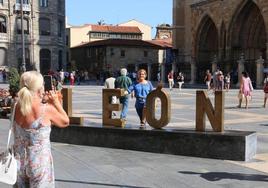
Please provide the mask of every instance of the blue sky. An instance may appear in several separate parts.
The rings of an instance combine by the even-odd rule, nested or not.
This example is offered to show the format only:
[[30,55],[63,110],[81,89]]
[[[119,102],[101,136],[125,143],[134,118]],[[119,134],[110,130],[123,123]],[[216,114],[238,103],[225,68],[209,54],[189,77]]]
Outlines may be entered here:
[[82,25],[86,23],[95,24],[101,20],[108,24],[116,24],[125,22],[132,19],[135,19],[141,22],[149,25],[153,27],[153,33],[152,38],[155,34],[155,27],[159,24],[165,23],[172,24],[172,0],[66,0],[66,13],[69,25]]

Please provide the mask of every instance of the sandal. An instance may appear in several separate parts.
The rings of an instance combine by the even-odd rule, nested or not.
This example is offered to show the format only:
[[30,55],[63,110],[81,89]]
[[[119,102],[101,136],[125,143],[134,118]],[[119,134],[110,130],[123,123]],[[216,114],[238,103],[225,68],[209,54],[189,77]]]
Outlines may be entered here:
[[141,122],[140,124],[140,128],[145,128],[146,126],[144,122]]

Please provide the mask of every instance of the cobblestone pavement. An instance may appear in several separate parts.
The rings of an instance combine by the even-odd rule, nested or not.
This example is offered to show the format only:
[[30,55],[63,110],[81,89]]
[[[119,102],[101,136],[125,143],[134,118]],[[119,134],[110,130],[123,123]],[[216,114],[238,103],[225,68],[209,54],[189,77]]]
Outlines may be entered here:
[[[73,145],[57,143],[52,143],[52,149],[55,165],[56,187],[68,188],[77,187],[123,187],[140,188],[145,187],[178,188],[204,188],[237,188],[264,188],[268,187],[268,114],[267,116],[268,108],[263,108],[263,92],[260,90],[254,90],[254,94],[252,100],[249,105],[249,109],[236,108],[238,102],[237,97],[238,90],[232,90],[226,94],[225,101],[225,130],[237,130],[256,131],[258,136],[258,148],[256,157],[252,160],[248,162],[241,162],[209,159],[181,156],[151,153],[95,147]],[[75,86],[73,89],[73,114],[86,117],[85,126],[97,125],[101,126],[102,118],[102,99],[101,86]],[[175,129],[194,129],[195,125],[195,89],[184,89],[181,91],[174,89],[172,91],[166,90],[171,94],[172,110],[171,121],[168,126]],[[137,127],[139,122],[134,107],[135,100],[131,98],[130,102],[129,114],[127,118],[127,126]],[[0,148],[3,149],[6,141],[8,126],[8,121],[0,119]],[[212,92],[209,95],[212,102],[214,101]],[[10,187],[0,183],[1,188]],[[207,128],[210,129],[210,123],[207,121]],[[156,111],[160,111],[158,103]]]

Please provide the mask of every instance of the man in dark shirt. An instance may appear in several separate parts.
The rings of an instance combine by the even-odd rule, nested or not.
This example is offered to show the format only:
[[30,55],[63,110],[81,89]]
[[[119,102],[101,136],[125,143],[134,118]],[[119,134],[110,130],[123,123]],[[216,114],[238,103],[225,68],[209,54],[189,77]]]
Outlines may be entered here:
[[[118,77],[115,81],[115,88],[119,88],[127,90],[128,88],[132,83],[131,79],[125,75],[127,75],[127,69],[123,68],[120,71],[121,76]],[[122,119],[126,120],[127,113],[128,111],[128,107],[129,95],[125,95],[127,96],[124,96],[120,98],[120,102],[122,105],[122,111],[120,117]]]

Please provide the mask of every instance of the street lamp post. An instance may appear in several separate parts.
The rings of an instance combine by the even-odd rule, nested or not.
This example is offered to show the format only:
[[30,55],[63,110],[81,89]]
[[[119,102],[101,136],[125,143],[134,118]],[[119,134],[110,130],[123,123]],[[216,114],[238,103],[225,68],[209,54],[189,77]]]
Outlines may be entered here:
[[25,55],[25,48],[24,33],[24,19],[23,4],[23,0],[21,0],[20,3],[21,3],[20,5],[21,21],[21,36],[22,52],[22,56],[21,71],[22,73],[26,71]]

